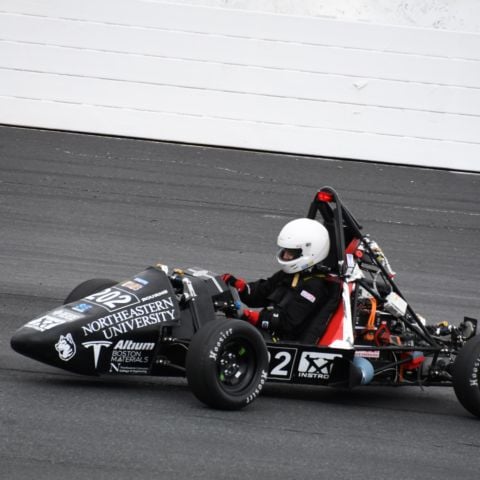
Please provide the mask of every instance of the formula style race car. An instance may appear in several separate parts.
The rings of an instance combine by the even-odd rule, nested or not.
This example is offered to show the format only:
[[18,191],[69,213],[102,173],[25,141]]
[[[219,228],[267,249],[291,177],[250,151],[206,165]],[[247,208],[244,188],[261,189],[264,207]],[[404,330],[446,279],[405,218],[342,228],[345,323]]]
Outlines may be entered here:
[[480,417],[480,336],[476,336],[477,320],[467,317],[457,326],[444,324],[426,325],[407,302],[394,281],[394,274],[384,253],[374,240],[362,232],[362,228],[331,187],[324,187],[315,195],[308,212],[308,218],[319,218],[330,233],[332,247],[324,264],[324,273],[332,288],[332,300],[322,308],[300,341],[286,341],[263,334],[247,322],[236,318],[241,308],[236,290],[224,283],[221,276],[196,268],[181,270],[156,265],[121,282],[104,279],[91,279],[77,286],[67,297],[64,304],[28,322],[14,334],[10,344],[15,351],[44,363],[81,374],[186,376],[189,386],[197,398],[209,406],[222,409],[239,409],[251,403],[261,392],[266,382],[319,385],[348,388],[364,385],[392,385],[452,386],[461,404],[472,414]]

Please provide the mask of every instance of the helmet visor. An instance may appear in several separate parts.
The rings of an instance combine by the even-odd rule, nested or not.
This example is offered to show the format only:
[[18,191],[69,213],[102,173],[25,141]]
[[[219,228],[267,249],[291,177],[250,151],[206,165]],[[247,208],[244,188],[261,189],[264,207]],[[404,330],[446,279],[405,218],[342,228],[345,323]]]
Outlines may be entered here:
[[285,262],[288,262],[294,260],[298,258],[302,255],[302,249],[301,249],[282,248],[284,249],[281,249],[278,255],[279,259]]

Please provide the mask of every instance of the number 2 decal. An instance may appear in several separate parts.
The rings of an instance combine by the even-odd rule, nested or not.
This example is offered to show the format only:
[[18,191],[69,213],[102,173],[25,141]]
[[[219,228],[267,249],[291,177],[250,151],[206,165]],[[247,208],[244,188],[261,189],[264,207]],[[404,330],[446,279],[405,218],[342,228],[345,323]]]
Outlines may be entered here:
[[270,375],[273,376],[282,376],[287,377],[289,373],[288,369],[283,368],[288,365],[291,360],[292,356],[289,352],[285,351],[281,351],[276,354],[274,358],[278,360],[279,359],[283,359],[280,363],[271,370]]
[[297,351],[296,349],[277,349],[274,347],[269,348],[270,364],[270,372],[268,376],[272,378],[289,380],[291,378],[292,370]]

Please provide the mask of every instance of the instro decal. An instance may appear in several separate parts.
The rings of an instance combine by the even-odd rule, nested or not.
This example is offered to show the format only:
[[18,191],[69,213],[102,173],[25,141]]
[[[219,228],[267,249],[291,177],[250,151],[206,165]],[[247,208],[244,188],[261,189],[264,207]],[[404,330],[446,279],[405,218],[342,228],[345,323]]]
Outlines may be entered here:
[[330,378],[331,371],[334,359],[343,355],[339,354],[316,352],[303,351],[300,359],[298,369],[298,377],[303,378],[327,380]]

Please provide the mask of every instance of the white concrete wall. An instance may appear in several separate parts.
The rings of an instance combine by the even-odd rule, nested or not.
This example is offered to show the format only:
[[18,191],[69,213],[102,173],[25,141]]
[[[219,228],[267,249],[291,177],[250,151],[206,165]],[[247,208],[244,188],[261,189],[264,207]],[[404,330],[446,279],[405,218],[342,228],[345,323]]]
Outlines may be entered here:
[[340,20],[367,22],[377,24],[431,28],[467,32],[480,32],[480,2],[476,0],[314,0],[174,0],[178,4],[216,7],[291,15],[314,16]]
[[476,34],[254,12],[140,0],[0,0],[0,123],[24,125],[236,147],[453,168],[480,171],[480,35]]

